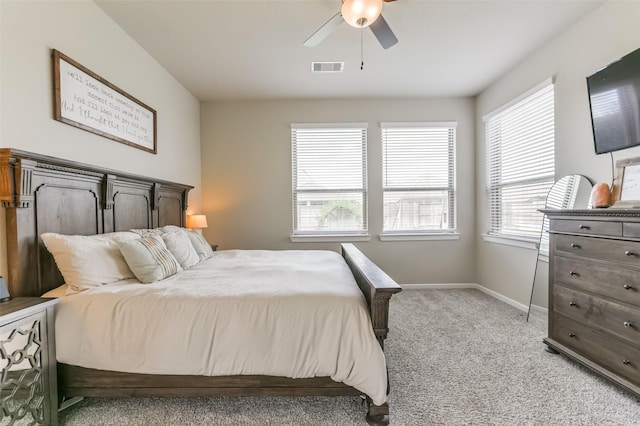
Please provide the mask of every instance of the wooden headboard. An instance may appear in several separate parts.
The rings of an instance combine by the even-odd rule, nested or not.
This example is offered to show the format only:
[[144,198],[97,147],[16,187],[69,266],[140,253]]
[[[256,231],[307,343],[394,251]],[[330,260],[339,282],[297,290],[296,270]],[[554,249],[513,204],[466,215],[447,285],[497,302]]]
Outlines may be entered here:
[[51,255],[47,250],[39,236],[46,231],[69,235],[90,235],[139,228],[153,228],[166,225],[184,226],[188,195],[191,186],[129,174],[80,163],[13,149],[0,149],[0,200],[5,209],[8,274],[6,281],[12,297],[27,296],[38,296],[62,284],[63,280]]

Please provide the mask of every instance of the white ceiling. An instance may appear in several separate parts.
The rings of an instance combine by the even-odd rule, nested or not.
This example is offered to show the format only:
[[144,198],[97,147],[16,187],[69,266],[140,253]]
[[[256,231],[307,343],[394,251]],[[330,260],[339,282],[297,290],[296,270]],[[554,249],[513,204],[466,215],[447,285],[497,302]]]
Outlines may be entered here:
[[[401,0],[384,4],[383,15],[399,40],[398,44],[387,50],[382,49],[369,29],[361,30],[343,24],[317,47],[303,47],[304,41],[340,9],[341,0],[198,0],[95,0],[100,7],[180,82],[200,100],[316,98],[405,97],[447,97],[470,96],[477,94],[519,62],[603,3],[603,0]],[[346,61],[343,73],[311,74],[311,61]],[[364,69],[360,71],[362,34],[363,38]]]

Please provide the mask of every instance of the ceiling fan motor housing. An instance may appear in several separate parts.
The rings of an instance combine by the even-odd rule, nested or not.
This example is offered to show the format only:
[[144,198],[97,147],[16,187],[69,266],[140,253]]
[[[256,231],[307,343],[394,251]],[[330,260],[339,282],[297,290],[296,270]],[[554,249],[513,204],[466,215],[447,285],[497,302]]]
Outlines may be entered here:
[[344,0],[341,11],[344,19],[351,26],[359,28],[368,26],[374,22],[380,15],[382,10],[382,0]]

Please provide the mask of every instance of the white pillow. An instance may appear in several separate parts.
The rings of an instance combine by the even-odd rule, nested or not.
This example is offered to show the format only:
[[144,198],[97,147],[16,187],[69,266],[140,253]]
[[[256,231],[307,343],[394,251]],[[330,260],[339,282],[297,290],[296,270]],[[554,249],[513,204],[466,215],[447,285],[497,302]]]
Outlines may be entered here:
[[139,235],[143,237],[151,235],[162,235],[166,233],[172,232],[176,232],[180,230],[184,230],[185,229],[174,225],[166,225],[161,227],[149,229],[130,229],[130,231]]
[[213,251],[211,247],[204,237],[199,231],[193,230],[186,230],[187,233],[195,250],[197,253],[201,261],[205,260],[213,256]]
[[128,241],[118,243],[121,252],[130,268],[141,283],[151,283],[163,279],[176,273],[182,271],[182,267],[168,249],[160,236],[156,235],[151,235],[134,240]]
[[162,235],[164,232],[159,228],[155,228],[153,229],[130,229],[129,233],[130,232],[134,233],[141,237],[144,237],[152,235]]
[[186,231],[179,228],[175,231],[162,234],[162,238],[167,248],[173,255],[180,264],[183,269],[187,269],[200,262],[200,259]]
[[185,231],[187,229],[172,225],[166,225],[156,229],[164,233],[177,232],[183,230],[181,231]]
[[119,249],[117,241],[133,240],[140,237],[135,234],[126,232],[100,234],[91,236],[71,235],[71,236],[52,233],[45,233],[41,235],[42,240],[54,259],[69,289],[68,294],[79,292],[90,288],[117,281],[134,277],[133,273],[128,266]]
[[140,235],[129,231],[120,231],[118,232],[113,232],[109,233],[99,234],[88,236],[89,238],[100,239],[108,239],[115,242],[126,241],[140,238]]

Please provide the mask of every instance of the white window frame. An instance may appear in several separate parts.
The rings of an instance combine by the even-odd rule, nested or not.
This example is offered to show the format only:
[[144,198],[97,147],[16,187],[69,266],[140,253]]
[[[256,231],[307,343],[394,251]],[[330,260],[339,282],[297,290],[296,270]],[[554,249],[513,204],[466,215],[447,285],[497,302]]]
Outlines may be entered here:
[[[291,123],[291,132],[292,172],[292,203],[293,231],[290,237],[292,242],[330,242],[353,241],[367,241],[371,239],[368,233],[368,202],[367,179],[367,135],[368,123],[354,122],[356,123]],[[302,130],[335,131],[340,129],[349,130],[357,129],[362,132],[361,146],[362,160],[362,187],[353,188],[327,189],[320,189],[298,188],[297,131]],[[361,192],[363,201],[362,208],[362,222],[363,228],[359,230],[298,230],[298,194],[325,193],[353,192]]]
[[[452,121],[444,122],[381,122],[382,158],[382,196],[384,204],[385,193],[401,192],[426,191],[445,191],[449,193],[447,206],[448,228],[435,229],[431,228],[403,230],[391,230],[383,229],[379,236],[381,241],[424,240],[456,240],[461,236],[456,231],[457,222],[456,205],[456,138],[457,122]],[[443,187],[410,185],[406,187],[385,186],[384,172],[387,168],[385,155],[387,140],[387,130],[393,132],[394,129],[405,130],[434,129],[432,128],[444,129],[448,131],[447,142],[448,157],[447,178],[447,185]],[[385,220],[383,211],[383,228]]]
[[[525,185],[538,185],[539,195],[545,197],[554,182],[555,177],[554,152],[555,139],[554,130],[555,126],[554,107],[554,84],[553,79],[549,78],[496,110],[484,116],[487,153],[487,192],[489,203],[489,230],[483,236],[486,241],[533,249],[537,248],[540,236],[533,234],[533,230],[538,220],[537,229],[541,229],[543,221],[543,213],[528,211],[531,231],[523,228],[514,232],[506,232],[502,226],[503,220],[502,204],[500,197],[504,189],[516,188]],[[515,115],[539,96],[551,96],[551,109],[542,112],[548,116],[550,112],[552,119],[551,130],[544,133],[545,143],[537,153],[543,152],[543,161],[539,158],[531,158],[526,164],[521,161],[517,164],[523,168],[517,180],[508,182],[503,181],[504,159],[499,151],[504,149],[504,143],[493,127],[502,119],[508,118],[509,114]],[[537,175],[526,176],[525,169],[529,172],[536,170],[525,167],[532,165],[542,168]],[[544,198],[541,202],[540,208],[544,207]],[[528,125],[536,125],[531,120]],[[508,165],[513,168],[515,162]]]

